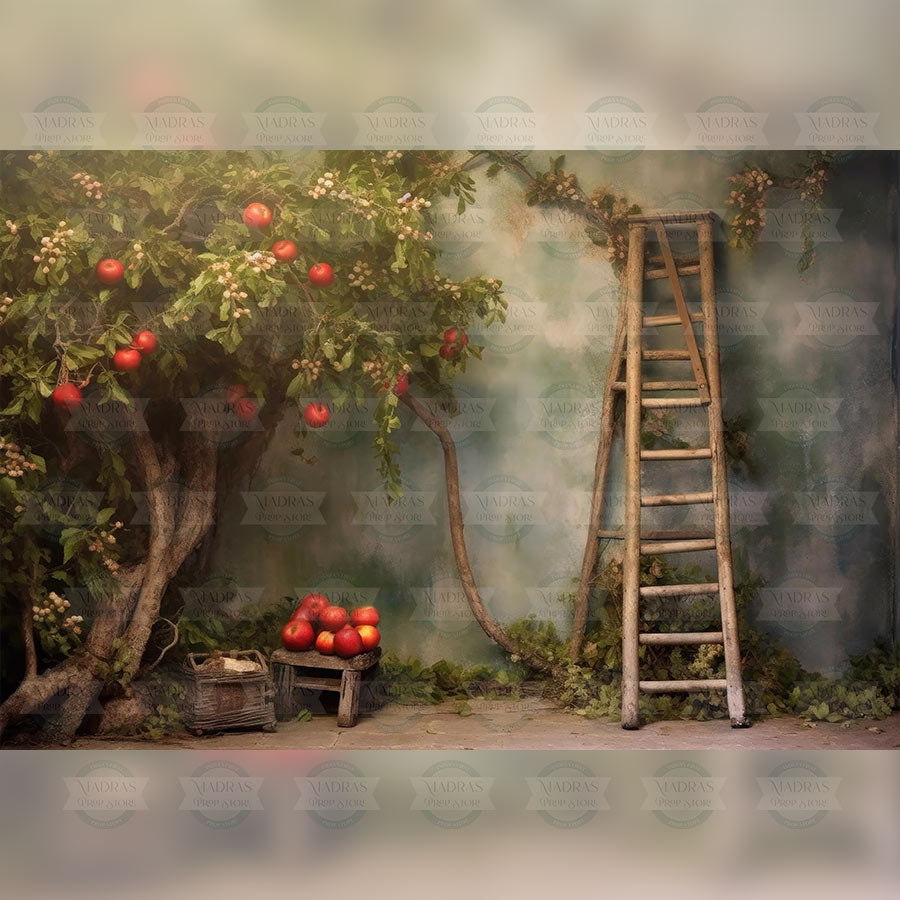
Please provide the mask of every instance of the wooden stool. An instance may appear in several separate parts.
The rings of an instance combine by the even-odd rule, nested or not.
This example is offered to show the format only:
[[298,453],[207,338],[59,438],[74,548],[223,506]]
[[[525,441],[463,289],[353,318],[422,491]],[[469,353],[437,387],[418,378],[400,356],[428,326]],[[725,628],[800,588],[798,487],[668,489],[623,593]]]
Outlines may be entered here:
[[293,697],[295,689],[300,688],[338,692],[340,696],[336,723],[341,727],[354,727],[358,717],[361,681],[364,674],[370,674],[380,659],[381,647],[346,659],[322,654],[315,650],[298,652],[279,649],[272,653],[271,660],[276,689],[275,706],[276,718],[281,721],[292,719],[299,713]]

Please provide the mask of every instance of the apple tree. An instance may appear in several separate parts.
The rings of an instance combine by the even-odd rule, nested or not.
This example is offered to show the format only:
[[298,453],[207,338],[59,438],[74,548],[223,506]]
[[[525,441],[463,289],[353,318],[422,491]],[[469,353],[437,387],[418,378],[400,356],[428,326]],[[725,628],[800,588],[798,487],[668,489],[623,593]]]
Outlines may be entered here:
[[[165,587],[181,568],[200,559],[211,537],[230,461],[257,457],[285,409],[302,398],[319,398],[304,411],[307,425],[320,426],[331,408],[378,396],[372,449],[387,491],[401,494],[393,431],[399,426],[398,404],[406,404],[439,438],[444,454],[453,547],[470,606],[485,632],[511,653],[518,649],[507,631],[484,611],[466,554],[455,451],[449,431],[415,395],[452,396],[451,379],[482,349],[469,342],[464,329],[476,318],[491,322],[505,315],[501,283],[487,276],[455,281],[440,272],[429,223],[431,202],[447,196],[463,211],[475,198],[469,158],[448,153],[391,151],[300,154],[265,152],[49,152],[4,154],[0,190],[0,480],[0,596],[6,645],[20,644],[18,671],[5,671],[0,726],[53,705],[43,727],[49,740],[70,739],[90,708],[118,695],[148,668],[144,654],[159,617]],[[369,312],[366,301],[377,297],[427,308],[428,333],[412,335]],[[260,325],[288,312],[300,326],[283,334]],[[79,616],[66,595],[86,585],[89,603]]]

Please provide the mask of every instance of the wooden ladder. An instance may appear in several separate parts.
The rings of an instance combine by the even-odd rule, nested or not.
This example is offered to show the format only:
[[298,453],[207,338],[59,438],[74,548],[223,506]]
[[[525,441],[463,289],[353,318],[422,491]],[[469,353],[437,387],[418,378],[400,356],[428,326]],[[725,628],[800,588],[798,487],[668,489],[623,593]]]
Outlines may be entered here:
[[[589,532],[583,564],[580,591],[587,591],[595,569],[601,538],[624,539],[623,578],[622,727],[628,729],[639,728],[639,692],[660,693],[726,689],[732,727],[747,727],[734,592],[721,397],[712,232],[717,217],[711,210],[629,216],[629,248],[616,336],[604,394]],[[639,645],[694,645],[723,644],[726,679],[643,681],[639,679]],[[639,632],[640,600],[718,594],[720,600],[721,631],[685,633]],[[641,450],[641,418],[643,409],[705,407],[709,415],[709,446],[684,449]],[[717,580],[711,583],[640,586],[640,556],[715,550],[718,571]],[[624,531],[603,531],[602,524],[605,484],[615,424],[616,395],[625,393],[625,445],[626,485]],[[641,489],[641,464],[710,459],[712,490],[677,494],[644,495]],[[695,504],[713,504],[713,531],[648,531],[640,527],[643,508]],[[644,281],[667,278],[674,297],[675,315],[643,315]],[[644,361],[678,361],[690,363],[693,380],[644,380],[641,367]],[[644,327],[680,326],[684,337],[684,349],[644,349],[641,339]],[[669,230],[697,230],[698,256],[676,262],[670,247]],[[681,283],[681,276],[699,275],[702,313],[689,313]],[[644,258],[648,229],[655,233],[661,255]],[[703,324],[703,351],[699,349],[693,323]]]

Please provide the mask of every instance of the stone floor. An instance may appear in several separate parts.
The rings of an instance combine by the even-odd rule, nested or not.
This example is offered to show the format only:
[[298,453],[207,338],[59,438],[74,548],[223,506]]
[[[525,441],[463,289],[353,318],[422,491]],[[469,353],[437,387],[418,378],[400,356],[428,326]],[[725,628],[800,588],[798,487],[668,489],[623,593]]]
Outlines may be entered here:
[[843,724],[818,723],[813,726],[794,718],[763,719],[748,729],[732,729],[726,720],[701,722],[679,720],[649,723],[637,731],[623,731],[617,722],[587,720],[559,709],[546,701],[525,699],[518,701],[472,701],[470,715],[460,715],[455,702],[431,706],[388,706],[370,715],[362,716],[355,728],[337,728],[334,715],[316,715],[310,720],[279,723],[276,733],[249,732],[200,737],[184,734],[156,743],[108,738],[80,737],[73,745],[74,749],[164,747],[218,749],[398,749],[421,750],[444,749],[644,749],[890,749],[900,747],[900,714],[881,721],[861,720]]

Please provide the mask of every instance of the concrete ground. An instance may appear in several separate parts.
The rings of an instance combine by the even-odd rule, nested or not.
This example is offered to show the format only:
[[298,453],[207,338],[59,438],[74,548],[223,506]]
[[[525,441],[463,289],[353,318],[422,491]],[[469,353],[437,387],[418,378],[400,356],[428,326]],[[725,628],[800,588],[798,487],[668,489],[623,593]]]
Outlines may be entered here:
[[279,723],[276,733],[255,731],[199,737],[183,734],[155,743],[130,739],[82,737],[72,745],[73,749],[195,748],[214,749],[325,749],[348,750],[375,749],[437,750],[454,749],[769,749],[798,750],[835,749],[890,749],[900,747],[900,714],[881,721],[861,720],[843,724],[821,723],[810,725],[797,718],[762,719],[748,729],[732,729],[727,720],[701,722],[676,720],[650,723],[635,731],[624,731],[617,722],[585,719],[562,710],[546,700],[526,698],[518,701],[471,700],[471,715],[461,715],[454,701],[433,706],[387,706],[369,715],[363,715],[354,728],[337,728],[334,715],[315,715],[311,720]]

